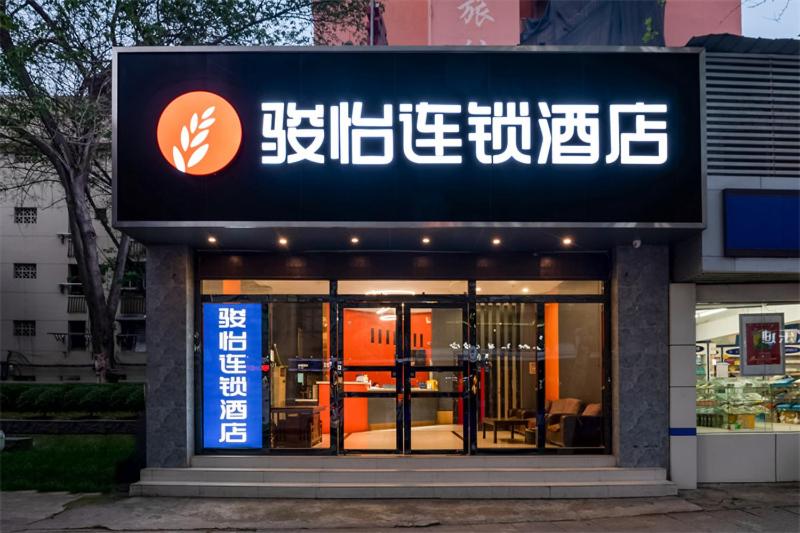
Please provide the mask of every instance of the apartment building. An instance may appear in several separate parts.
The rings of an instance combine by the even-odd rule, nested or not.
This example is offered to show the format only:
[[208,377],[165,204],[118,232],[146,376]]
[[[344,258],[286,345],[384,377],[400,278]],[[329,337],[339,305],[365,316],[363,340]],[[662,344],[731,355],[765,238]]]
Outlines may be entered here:
[[[19,380],[43,382],[90,381],[95,379],[91,348],[89,317],[69,231],[67,210],[63,200],[63,192],[58,184],[43,184],[30,191],[10,193],[0,197],[0,363],[2,367],[2,380]],[[116,373],[121,380],[134,381],[144,380],[145,348],[144,247],[136,242],[132,247],[116,324]],[[102,254],[113,259],[115,248],[102,225],[97,221],[96,226]]]

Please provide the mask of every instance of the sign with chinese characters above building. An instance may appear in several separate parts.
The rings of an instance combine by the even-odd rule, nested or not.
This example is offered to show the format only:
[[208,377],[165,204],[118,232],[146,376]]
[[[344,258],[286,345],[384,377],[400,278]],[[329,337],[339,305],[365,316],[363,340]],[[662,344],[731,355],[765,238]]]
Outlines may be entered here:
[[519,45],[520,12],[519,2],[504,0],[439,0],[430,4],[431,20],[430,42],[435,45],[454,45],[475,46],[498,45]]
[[[698,227],[702,225],[702,173],[700,109],[700,54],[690,50],[652,52],[593,50],[459,48],[455,49],[213,49],[198,51],[124,49],[115,53],[115,218],[119,227],[241,222],[280,223],[369,222],[556,223]],[[489,22],[483,7],[462,2],[472,8],[470,21]]]
[[740,371],[742,375],[783,375],[785,371],[784,315],[780,313],[772,314],[739,314],[740,326],[739,334],[740,360]]
[[203,303],[203,447],[208,448],[262,448],[262,400],[261,343],[262,319],[260,304],[227,304]]

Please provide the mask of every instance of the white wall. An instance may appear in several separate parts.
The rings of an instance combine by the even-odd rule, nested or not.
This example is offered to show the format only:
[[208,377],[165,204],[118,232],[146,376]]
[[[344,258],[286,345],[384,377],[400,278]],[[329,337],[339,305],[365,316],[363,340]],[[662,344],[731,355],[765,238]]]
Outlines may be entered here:
[[697,436],[698,482],[711,483],[738,482],[773,482],[800,481],[800,432],[792,433],[725,433],[701,434]]

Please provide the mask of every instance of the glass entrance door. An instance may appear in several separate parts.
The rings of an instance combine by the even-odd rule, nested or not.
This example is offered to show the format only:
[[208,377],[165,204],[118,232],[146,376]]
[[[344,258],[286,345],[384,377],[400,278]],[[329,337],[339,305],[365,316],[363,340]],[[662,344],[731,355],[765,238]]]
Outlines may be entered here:
[[467,414],[468,397],[465,391],[466,360],[463,355],[468,332],[465,307],[448,304],[405,304],[404,309],[404,392],[403,396],[404,448],[407,453],[437,451],[451,453],[465,453],[467,449]]
[[339,450],[345,452],[365,452],[402,453],[403,447],[402,371],[402,311],[400,305],[346,304],[339,309],[339,361],[336,376],[337,412],[341,413],[339,420]]
[[336,379],[339,450],[345,452],[409,453],[420,452],[465,453],[467,446],[465,440],[468,416],[467,406],[468,398],[464,385],[466,362],[462,356],[467,330],[465,305],[414,303],[395,304],[354,303],[342,305],[339,310],[339,357]]

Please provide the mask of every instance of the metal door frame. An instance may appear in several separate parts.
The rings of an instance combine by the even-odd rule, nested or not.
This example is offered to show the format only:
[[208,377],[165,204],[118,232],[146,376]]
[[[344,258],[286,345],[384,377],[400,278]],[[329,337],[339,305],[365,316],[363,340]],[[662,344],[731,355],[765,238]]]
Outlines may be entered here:
[[[339,300],[336,307],[337,325],[337,349],[335,354],[334,383],[335,399],[332,403],[338,415],[336,419],[338,427],[337,436],[337,448],[339,454],[402,454],[403,447],[402,432],[402,408],[400,387],[403,383],[401,358],[402,350],[402,303],[397,301],[391,302],[380,302],[357,300]],[[393,365],[344,365],[344,310],[349,309],[378,309],[380,308],[394,308],[395,314],[401,320],[395,320],[395,361]],[[396,414],[396,444],[394,449],[348,449],[344,448],[345,433],[344,429],[345,417],[344,400],[348,398],[394,398]],[[391,371],[395,378],[395,390],[383,392],[345,392],[344,387],[344,376],[346,371]]]
[[[470,446],[469,439],[469,423],[470,415],[468,358],[465,354],[464,344],[469,342],[468,304],[438,302],[426,303],[405,302],[403,309],[403,325],[408,327],[403,327],[403,433],[405,454],[409,455],[414,454],[468,454]],[[461,345],[460,364],[456,365],[437,365],[411,366],[411,312],[413,308],[422,309],[457,309],[461,311],[462,335]],[[416,397],[453,398],[462,399],[462,449],[424,449],[414,450],[411,443],[412,427],[411,399]],[[428,372],[444,371],[457,373],[458,381],[461,386],[461,391],[444,392],[434,391],[428,392],[412,391],[410,381],[412,374],[417,371]]]

